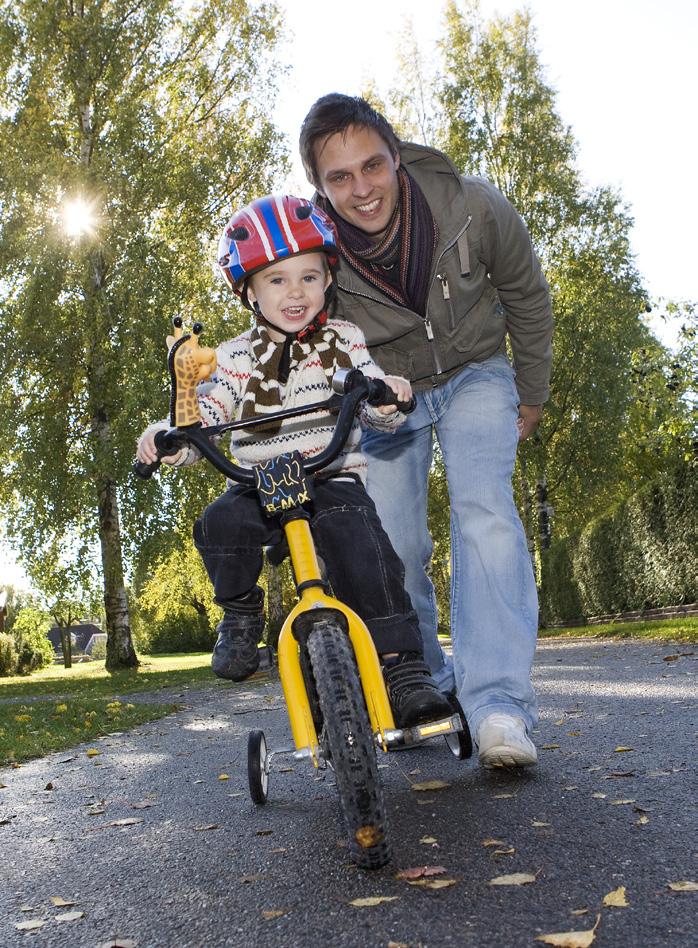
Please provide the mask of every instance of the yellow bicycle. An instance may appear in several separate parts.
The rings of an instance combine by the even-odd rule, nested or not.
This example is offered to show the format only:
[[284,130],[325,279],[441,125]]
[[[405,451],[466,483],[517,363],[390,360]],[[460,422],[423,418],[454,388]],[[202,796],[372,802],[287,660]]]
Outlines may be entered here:
[[[299,600],[284,622],[278,641],[278,667],[291,727],[293,745],[270,750],[262,730],[252,730],[248,743],[248,776],[251,799],[260,806],[266,802],[272,758],[280,754],[311,760],[315,768],[331,767],[334,771],[351,857],[363,869],[379,868],[391,860],[386,811],[375,753],[416,745],[435,737],[445,737],[452,753],[461,760],[473,752],[467,724],[454,698],[452,716],[410,728],[396,728],[377,653],[368,628],[357,614],[328,592],[328,585],[317,556],[306,507],[312,495],[311,478],[341,453],[362,400],[374,405],[395,404],[395,396],[382,380],[368,379],[357,369],[337,371],[333,380],[334,394],[329,400],[264,416],[258,423],[323,411],[337,414],[335,430],[328,448],[311,460],[303,459],[298,452],[285,453],[249,470],[231,462],[213,443],[226,431],[254,426],[255,420],[204,427],[191,408],[191,358],[210,369],[212,350],[198,348],[199,323],[187,334],[178,317],[169,352],[172,384],[171,430],[159,432],[155,439],[159,457],[177,453],[184,445],[193,445],[217,470],[236,483],[255,487],[266,514],[279,518],[288,547]],[[187,345],[192,351],[178,362],[189,365],[187,379],[179,378],[177,353]],[[135,472],[142,477],[149,477],[158,465],[135,464]]]

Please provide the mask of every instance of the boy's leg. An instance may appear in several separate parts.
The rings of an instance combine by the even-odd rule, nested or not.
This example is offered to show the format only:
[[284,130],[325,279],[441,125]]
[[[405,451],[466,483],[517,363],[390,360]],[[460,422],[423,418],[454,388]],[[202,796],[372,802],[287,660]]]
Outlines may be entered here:
[[254,491],[232,488],[207,507],[194,526],[194,539],[214,588],[215,600],[224,610],[224,616],[217,628],[218,636],[212,656],[212,669],[218,677],[239,681],[254,673],[259,665],[258,644],[262,637],[264,625],[263,592],[256,584],[262,567],[262,547],[279,539],[279,529],[275,522],[264,517]]
[[436,686],[423,659],[422,643],[416,615],[404,586],[404,568],[381,525],[372,501],[361,484],[333,479],[317,484],[312,526],[318,551],[325,561],[334,594],[356,612],[367,625],[385,667],[386,682],[398,726],[406,727],[450,715],[450,705]]

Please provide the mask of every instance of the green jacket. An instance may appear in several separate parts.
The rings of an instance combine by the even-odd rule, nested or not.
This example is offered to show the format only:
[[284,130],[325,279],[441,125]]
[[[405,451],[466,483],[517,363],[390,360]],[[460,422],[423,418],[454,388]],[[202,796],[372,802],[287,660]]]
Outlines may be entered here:
[[400,146],[401,162],[421,187],[439,228],[439,235],[432,270],[425,318],[397,304],[365,281],[342,259],[338,275],[337,316],[357,324],[363,330],[372,356],[387,374],[405,376],[418,391],[439,384],[465,365],[505,351],[505,335],[509,335],[521,403],[540,404],[548,399],[552,348],[552,313],[548,286],[523,221],[500,191],[484,179],[460,176],[448,157],[435,149],[407,143]]

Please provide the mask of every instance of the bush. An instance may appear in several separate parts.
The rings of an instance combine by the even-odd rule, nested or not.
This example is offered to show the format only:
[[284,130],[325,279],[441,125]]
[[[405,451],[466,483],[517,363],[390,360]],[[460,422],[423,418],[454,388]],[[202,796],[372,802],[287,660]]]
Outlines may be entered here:
[[54,649],[47,635],[51,623],[46,614],[33,607],[25,607],[18,612],[12,628],[12,633],[17,653],[16,673],[22,675],[31,673],[49,665],[53,662],[54,654]]
[[541,596],[541,615],[545,624],[576,620],[580,617],[680,604],[698,599],[698,468],[681,462],[607,513],[588,524],[579,536],[557,544],[545,555]]
[[13,636],[6,633],[0,633],[0,677],[5,677],[15,675],[17,666],[17,653]]

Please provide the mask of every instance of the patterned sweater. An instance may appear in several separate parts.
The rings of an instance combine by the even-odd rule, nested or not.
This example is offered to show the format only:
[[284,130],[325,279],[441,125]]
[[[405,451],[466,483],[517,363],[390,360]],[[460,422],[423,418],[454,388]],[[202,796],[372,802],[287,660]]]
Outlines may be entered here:
[[[279,454],[297,449],[303,457],[310,458],[327,448],[333,434],[336,416],[321,411],[284,420],[276,433],[266,434],[256,429],[238,429],[231,432],[231,454],[237,462],[246,467],[263,462]],[[226,423],[240,418],[246,386],[255,365],[248,331],[216,348],[217,369],[209,382],[201,384],[197,393],[204,426]],[[350,472],[358,475],[365,485],[367,462],[360,448],[361,426],[388,432],[396,430],[406,419],[400,411],[385,416],[375,408],[364,403],[342,452],[324,471],[328,473]],[[332,394],[331,384],[316,353],[312,352],[300,362],[291,361],[288,382],[282,388],[282,409],[324,401]],[[370,357],[363,334],[354,323],[332,319],[327,325],[336,331],[350,356],[353,366],[372,378],[383,378],[385,374]],[[177,460],[177,466],[194,463],[200,456],[197,450],[189,447]],[[150,427],[163,428],[162,422]]]

